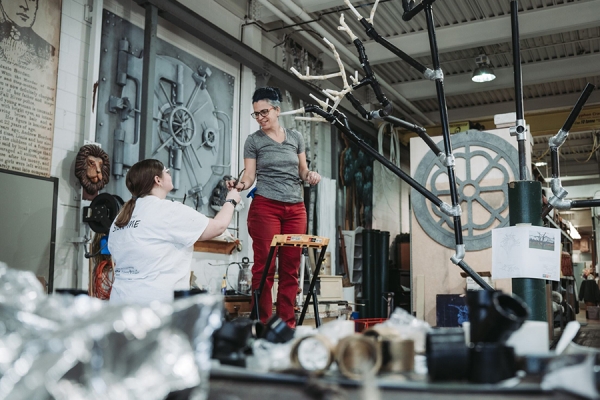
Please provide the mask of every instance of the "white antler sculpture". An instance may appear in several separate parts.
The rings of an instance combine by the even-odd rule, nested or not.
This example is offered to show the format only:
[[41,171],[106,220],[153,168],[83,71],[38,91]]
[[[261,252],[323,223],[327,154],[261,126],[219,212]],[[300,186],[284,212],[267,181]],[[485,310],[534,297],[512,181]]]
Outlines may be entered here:
[[[332,50],[335,59],[339,68],[339,72],[325,75],[311,75],[308,66],[305,75],[300,74],[293,66],[290,70],[301,80],[324,80],[340,76],[343,82],[343,89],[340,91],[332,89],[323,89],[322,92],[328,99],[325,103],[311,94],[310,96],[325,110],[332,113],[338,106],[345,95],[353,90],[352,86],[348,82],[342,61],[335,47],[327,38],[323,38],[323,40]],[[324,121],[326,120],[321,117],[296,117],[297,120]],[[285,112],[280,114],[285,115],[304,113],[304,108]],[[355,76],[350,76],[353,83],[358,83],[358,72],[355,70]],[[349,35],[354,36],[346,24],[347,31]],[[329,105],[329,100],[333,101],[333,105]],[[340,20],[343,21],[343,13]]]
[[[350,0],[344,0],[345,3],[349,8],[354,13],[358,20],[360,20],[363,18],[353,5],[351,4]],[[368,22],[372,24],[373,22],[374,17],[379,0],[376,0],[371,11],[370,16],[370,17],[366,19]]]

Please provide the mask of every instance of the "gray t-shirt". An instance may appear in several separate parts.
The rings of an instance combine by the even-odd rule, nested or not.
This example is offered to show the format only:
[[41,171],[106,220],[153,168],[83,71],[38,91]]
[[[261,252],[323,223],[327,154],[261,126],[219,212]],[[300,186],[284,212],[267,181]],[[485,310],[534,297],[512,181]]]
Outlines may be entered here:
[[276,142],[261,130],[256,131],[246,139],[244,147],[244,158],[256,159],[256,194],[270,199],[288,203],[295,203],[302,202],[302,182],[299,176],[299,164],[298,155],[305,151],[304,139],[298,131],[289,129],[284,129],[286,137],[282,143]]

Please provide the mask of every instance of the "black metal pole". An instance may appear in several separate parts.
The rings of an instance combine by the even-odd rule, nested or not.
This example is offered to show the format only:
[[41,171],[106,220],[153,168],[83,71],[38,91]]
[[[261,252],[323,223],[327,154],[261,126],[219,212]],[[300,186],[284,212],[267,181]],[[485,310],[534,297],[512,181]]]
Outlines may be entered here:
[[435,2],[435,0],[424,0],[416,6],[412,8],[408,7],[409,3],[408,0],[403,0],[403,7],[405,12],[404,13],[402,17],[403,21],[408,21],[411,19],[420,12],[427,6],[429,6]]
[[[436,88],[444,145],[444,149],[447,157],[452,157],[452,149],[449,128],[449,123],[443,81],[442,79],[435,79]],[[439,56],[435,31],[432,6],[431,6],[432,1],[425,5],[425,9],[430,47],[434,70],[440,70]],[[447,171],[449,182],[450,195],[453,207],[458,206],[458,195],[457,191],[454,167],[453,163],[447,163]],[[456,245],[463,245],[462,226],[460,216],[454,216],[454,233]]]
[[551,147],[550,149],[551,161],[551,170],[552,178],[556,178],[560,177],[560,167],[558,153],[559,147]]
[[592,261],[596,266],[598,262],[598,252],[599,250],[597,244],[596,222],[596,220],[597,216],[592,215],[592,237],[593,249],[592,253],[593,259]]
[[[551,155],[551,162],[552,178],[555,179],[560,178],[560,165],[558,153],[560,147],[567,138],[569,132],[595,87],[592,83],[588,83],[584,89],[559,132],[555,136],[550,139],[549,143]],[[552,204],[547,204],[542,211],[542,218],[545,218],[553,208]]]
[[571,208],[577,208],[596,207],[600,207],[600,199],[591,199],[587,200],[575,200],[571,201]]
[[[392,103],[387,99],[382,90],[373,71],[372,71],[363,43],[358,38],[353,41],[357,50],[360,63],[366,76],[365,77],[364,82],[368,82],[375,94],[377,99],[383,108],[377,111],[376,116],[380,118],[391,114],[392,110]],[[355,87],[361,86],[360,84]]]
[[527,180],[527,165],[526,160],[524,110],[523,103],[522,78],[520,50],[518,16],[518,0],[511,0],[511,21],[512,35],[513,57],[514,88],[515,90],[516,116],[516,121],[515,132],[517,136],[518,146],[519,170],[519,180]]
[[384,120],[402,128],[409,130],[417,134],[437,156],[442,153],[441,149],[437,145],[432,139],[426,132],[425,128],[419,126],[402,120],[398,118],[391,116],[387,116],[382,119]]
[[524,116],[522,85],[522,78],[519,35],[518,14],[518,0],[511,0],[511,21],[512,35],[513,57],[514,85],[515,92],[516,114],[517,120],[522,120]]
[[562,128],[563,131],[568,132],[572,127],[575,121],[579,115],[583,107],[589,98],[592,92],[595,88],[595,85],[591,84],[592,83],[587,83],[586,87],[585,87],[577,101],[576,104],[569,115]]
[[142,74],[143,78],[141,82],[141,110],[139,146],[139,161],[148,158],[152,153],[152,135],[154,120],[154,98],[156,67],[156,62],[158,43],[157,31],[158,21],[158,8],[152,4],[145,4],[145,15],[144,44]]
[[367,35],[383,46],[401,59],[406,62],[414,68],[424,74],[427,70],[427,67],[426,67],[410,56],[402,51],[380,35],[370,23],[363,17],[360,21],[366,31]]
[[[403,180],[438,207],[442,205],[443,201],[416,181],[406,173],[369,145],[346,126],[339,122],[335,124],[345,136],[347,138],[352,142],[360,147],[370,155]],[[317,110],[309,111],[307,106],[305,106],[305,110],[309,112],[313,112]]]

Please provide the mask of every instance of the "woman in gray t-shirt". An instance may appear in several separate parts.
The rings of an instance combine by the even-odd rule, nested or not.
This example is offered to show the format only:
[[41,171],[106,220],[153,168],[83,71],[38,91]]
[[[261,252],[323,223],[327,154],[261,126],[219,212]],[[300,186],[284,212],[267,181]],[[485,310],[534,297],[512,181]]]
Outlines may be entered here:
[[[310,171],[307,165],[303,137],[298,131],[283,128],[279,122],[281,94],[278,88],[264,87],[256,90],[252,98],[254,111],[251,115],[260,124],[260,129],[250,135],[244,144],[244,173],[235,187],[238,191],[249,189],[256,182],[256,189],[248,216],[248,230],[253,242],[254,259],[252,283],[253,290],[258,288],[273,237],[279,234],[305,234],[307,221],[302,195],[302,180],[314,186],[322,179],[317,172]],[[300,261],[301,249],[293,247],[281,247],[278,252],[279,256],[279,265],[277,303],[277,315],[293,328],[296,324],[294,311],[295,299],[298,288],[298,272]],[[275,267],[273,258],[265,286],[262,291],[259,303],[259,318],[264,322],[272,315],[272,301],[271,290],[274,280]],[[228,187],[234,187],[235,181],[228,181]]]

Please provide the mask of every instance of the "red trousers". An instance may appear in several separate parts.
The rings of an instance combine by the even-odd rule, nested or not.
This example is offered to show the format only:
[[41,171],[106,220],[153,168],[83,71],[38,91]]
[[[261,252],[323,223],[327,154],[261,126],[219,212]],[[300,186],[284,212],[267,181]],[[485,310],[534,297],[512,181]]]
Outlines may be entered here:
[[[253,241],[254,261],[252,272],[252,290],[258,289],[268,256],[273,236],[280,234],[305,234],[307,227],[307,217],[304,203],[287,203],[269,199],[256,195],[250,206],[247,223],[249,233]],[[294,308],[298,285],[298,277],[301,252],[301,247],[278,247],[279,260],[278,265],[278,286],[276,310],[277,315],[292,328],[296,326]],[[272,299],[271,290],[274,282],[275,264],[275,254],[274,252],[265,285],[262,291],[259,303],[259,316],[263,323],[272,315]]]

